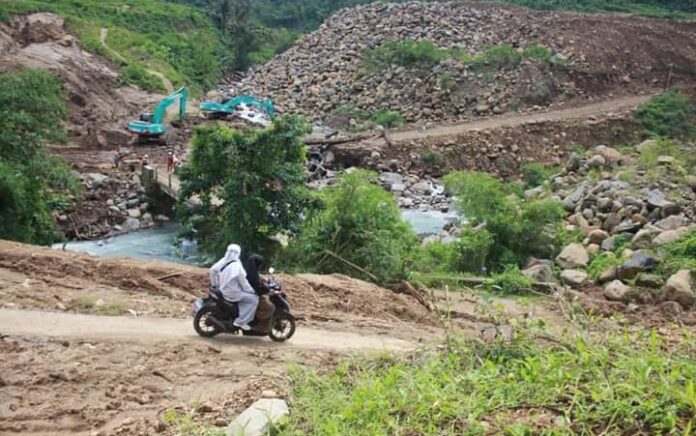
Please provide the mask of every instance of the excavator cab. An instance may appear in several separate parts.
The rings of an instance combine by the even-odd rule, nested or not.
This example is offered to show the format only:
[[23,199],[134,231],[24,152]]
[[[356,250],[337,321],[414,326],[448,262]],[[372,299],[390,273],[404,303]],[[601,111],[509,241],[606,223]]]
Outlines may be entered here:
[[165,125],[167,108],[173,104],[179,103],[179,118],[177,123],[171,123],[175,126],[179,126],[185,119],[188,91],[188,87],[182,87],[163,99],[157,106],[153,112],[146,112],[141,114],[138,120],[131,121],[127,126],[128,131],[136,135],[138,142],[154,142],[166,145],[173,145],[171,139],[173,135],[170,128]]

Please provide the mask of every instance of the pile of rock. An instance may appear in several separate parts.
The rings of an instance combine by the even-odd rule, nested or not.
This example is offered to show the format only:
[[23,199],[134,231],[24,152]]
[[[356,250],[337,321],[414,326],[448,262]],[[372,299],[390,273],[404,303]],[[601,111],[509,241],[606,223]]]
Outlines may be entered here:
[[81,174],[83,192],[82,198],[72,205],[72,208],[56,217],[60,229],[68,239],[91,239],[108,235],[135,231],[153,226],[156,221],[164,222],[170,219],[162,214],[153,218],[147,197],[137,174],[124,172],[106,174],[95,172]]
[[[542,195],[542,191],[549,188],[553,191],[553,197],[559,199],[568,213],[567,230],[583,232],[584,241],[566,246],[554,261],[561,270],[560,279],[563,284],[580,290],[593,285],[604,285],[603,295],[606,299],[631,304],[663,303],[666,311],[672,314],[682,309],[690,309],[696,301],[689,270],[679,271],[669,277],[662,277],[655,273],[660,263],[659,251],[661,246],[678,241],[696,228],[696,190],[677,168],[664,171],[664,175],[659,182],[651,181],[645,172],[641,172],[634,163],[640,152],[655,144],[644,143],[636,147],[635,153],[624,155],[611,147],[599,146],[582,156],[572,154],[563,173],[553,178],[548,186],[526,191],[527,198]],[[595,277],[590,277],[587,270],[594,256],[603,256],[613,265],[602,271],[595,271]],[[525,272],[531,276],[540,275],[540,267],[536,265]],[[621,179],[622,169],[633,174],[630,183]],[[659,158],[657,165],[672,165],[672,160]],[[670,196],[661,190],[669,190]]]
[[[252,69],[238,92],[272,98],[283,111],[303,114],[339,127],[360,124],[345,107],[369,113],[382,109],[397,110],[411,123],[463,119],[520,110],[533,110],[572,98],[603,97],[615,89],[625,92],[650,84],[666,70],[666,59],[672,59],[686,72],[691,67],[696,37],[685,38],[689,31],[679,32],[671,25],[643,20],[637,25],[636,20],[614,16],[597,16],[588,33],[586,23],[572,15],[528,10],[501,5],[454,2],[388,4],[376,2],[337,12],[316,31],[299,39],[295,45],[266,64]],[[545,47],[553,54],[550,61],[525,60],[520,65],[498,66],[481,70],[454,56],[426,69],[395,65],[374,71],[364,66],[365,51],[392,40],[401,41],[429,40],[441,48],[456,48],[462,53],[474,55],[504,42],[520,51],[532,42]],[[651,39],[662,42],[660,50],[653,52],[644,49],[655,44]],[[617,35],[632,35],[615,43],[610,42]],[[679,37],[679,45],[665,42]],[[644,26],[650,27],[653,32],[645,32]]]

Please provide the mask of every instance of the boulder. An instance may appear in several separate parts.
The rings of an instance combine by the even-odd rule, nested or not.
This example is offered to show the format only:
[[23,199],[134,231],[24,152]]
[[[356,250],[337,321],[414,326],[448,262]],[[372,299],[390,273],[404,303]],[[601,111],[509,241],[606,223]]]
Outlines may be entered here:
[[422,181],[413,185],[411,188],[412,191],[418,194],[423,195],[429,196],[433,193],[433,189],[432,186],[429,182],[425,181]]
[[611,237],[606,239],[601,243],[601,249],[605,251],[614,251],[616,248],[616,241],[615,237]]
[[683,313],[683,309],[681,305],[674,301],[666,301],[659,305],[661,312],[668,317],[673,318],[678,316]]
[[406,186],[404,184],[400,183],[396,183],[391,185],[390,190],[393,194],[398,195],[403,195],[406,190]]
[[142,214],[140,210],[141,209],[130,209],[126,212],[128,212],[128,216],[131,218],[140,218]]
[[522,273],[526,276],[531,278],[538,282],[548,283],[553,281],[554,276],[553,271],[549,265],[543,264],[538,264],[523,270]]
[[127,218],[125,222],[125,226],[128,231],[135,231],[139,229],[140,227],[140,222],[138,219],[134,218]]
[[645,249],[649,248],[652,244],[653,240],[656,236],[660,234],[660,231],[656,229],[642,229],[635,234],[631,241],[631,245],[632,249],[636,250]]
[[590,168],[600,168],[604,167],[607,163],[606,159],[602,156],[598,154],[593,156],[589,159],[587,163]]
[[289,411],[287,404],[284,400],[265,398],[258,400],[254,403],[231,422],[227,429],[227,436],[260,436],[269,434],[274,424],[284,417],[288,415]]
[[601,272],[600,276],[599,276],[597,281],[600,283],[606,283],[613,280],[617,279],[618,275],[618,271],[617,267],[611,267]]
[[672,275],[667,281],[665,288],[665,299],[669,301],[674,301],[680,304],[686,310],[690,309],[696,302],[696,296],[693,291],[691,277],[691,272],[687,269],[683,269]]
[[586,250],[581,244],[574,243],[565,247],[562,251],[556,258],[556,263],[564,269],[572,269],[586,266],[589,261],[589,256]]
[[665,198],[663,193],[657,189],[653,189],[647,193],[647,202],[651,207],[656,208],[661,208],[665,206],[671,204]]
[[631,288],[627,286],[619,280],[615,280],[605,285],[603,293],[604,297],[608,300],[613,301],[625,301],[628,293],[631,291]]
[[676,230],[680,228],[685,227],[689,225],[689,220],[682,215],[672,215],[655,223],[656,227],[663,230]]
[[635,278],[639,273],[653,269],[659,263],[656,257],[642,252],[634,252],[627,261],[624,262],[618,269],[618,278],[622,280],[629,280]]
[[384,172],[380,174],[379,179],[380,183],[386,188],[392,190],[392,185],[397,184],[404,184],[403,176],[401,174],[390,172]]
[[584,271],[572,269],[567,269],[562,271],[560,276],[562,283],[563,283],[573,288],[579,288],[588,282],[588,274]]
[[600,252],[600,246],[597,244],[590,243],[586,248],[588,255],[593,256]]
[[689,231],[689,229],[685,227],[675,230],[668,230],[661,233],[653,240],[653,246],[659,246],[672,243],[677,241],[684,237]]
[[105,185],[109,179],[109,176],[99,173],[87,173],[83,176],[85,181],[89,185],[93,187],[97,187]]
[[590,232],[588,236],[590,243],[597,244],[602,244],[605,239],[609,238],[609,234],[605,231],[600,229],[595,229]]
[[608,165],[612,165],[621,161],[623,156],[619,151],[614,148],[603,145],[600,145],[594,148],[594,152],[603,157]]
[[664,282],[660,276],[656,274],[642,273],[637,276],[635,283],[637,286],[649,288],[653,289],[657,289],[661,288]]

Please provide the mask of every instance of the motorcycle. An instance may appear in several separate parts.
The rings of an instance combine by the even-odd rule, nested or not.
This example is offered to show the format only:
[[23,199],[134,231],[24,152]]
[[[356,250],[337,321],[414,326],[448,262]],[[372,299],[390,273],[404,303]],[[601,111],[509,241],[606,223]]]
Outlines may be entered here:
[[[238,307],[237,303],[226,301],[218,288],[210,286],[207,297],[197,299],[194,303],[194,314],[193,323],[195,331],[202,337],[212,337],[222,333],[237,334],[241,333],[245,336],[269,336],[273,341],[283,342],[289,339],[294,335],[296,318],[290,313],[290,300],[282,288],[282,284],[271,276],[267,283],[270,300],[274,307],[274,312],[271,318],[270,327],[267,331],[253,322],[250,324],[251,330],[245,331],[233,325],[233,321],[238,317]],[[268,271],[273,275],[273,268]]]

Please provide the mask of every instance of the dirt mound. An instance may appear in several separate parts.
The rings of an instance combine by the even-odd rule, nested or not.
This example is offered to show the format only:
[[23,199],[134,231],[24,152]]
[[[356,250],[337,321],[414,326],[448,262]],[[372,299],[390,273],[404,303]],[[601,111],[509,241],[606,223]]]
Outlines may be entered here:
[[413,298],[405,295],[398,294],[370,283],[337,274],[329,275],[302,274],[297,276],[285,276],[283,279],[293,301],[301,312],[311,319],[320,320],[324,317],[339,321],[345,314],[349,314],[390,321],[404,321],[435,325],[436,318],[432,313]]
[[[501,5],[463,2],[386,4],[376,3],[343,10],[335,14],[316,31],[300,39],[291,49],[251,72],[245,81],[243,90],[271,97],[288,112],[300,112],[337,126],[355,125],[360,111],[371,113],[379,109],[397,109],[410,122],[456,120],[520,110],[535,110],[540,106],[571,104],[597,98],[604,99],[614,94],[635,94],[681,81],[693,82],[696,69],[696,23],[646,19],[629,16],[541,12]],[[473,57],[498,44],[509,44],[519,52],[533,44],[539,44],[547,54],[535,60],[531,55],[520,63],[503,63],[499,66],[476,65],[461,56],[452,56],[430,68],[419,69],[395,65],[374,71],[364,67],[363,61],[366,49],[378,46],[389,40],[430,40],[442,48],[454,48]]]
[[118,72],[107,60],[84,50],[77,39],[69,33],[68,26],[61,17],[48,13],[12,16],[9,21],[0,24],[0,71],[13,71],[25,68],[48,69],[60,78],[67,93],[69,109],[69,134],[82,146],[94,146],[121,145],[127,143],[128,137],[124,129],[126,122],[139,112],[141,108],[154,103],[155,97],[131,87],[120,87]]
[[[170,263],[129,259],[103,259],[74,253],[0,240],[0,296],[5,306],[12,307],[68,310],[82,312],[119,314],[130,311],[168,316],[188,316],[193,299],[203,295],[208,283],[208,273],[206,269]],[[328,276],[310,275],[292,276],[280,275],[281,280],[291,299],[295,314],[309,321],[349,323],[373,320],[378,327],[398,321],[435,325],[435,316],[413,299],[362,281],[343,276]]]

